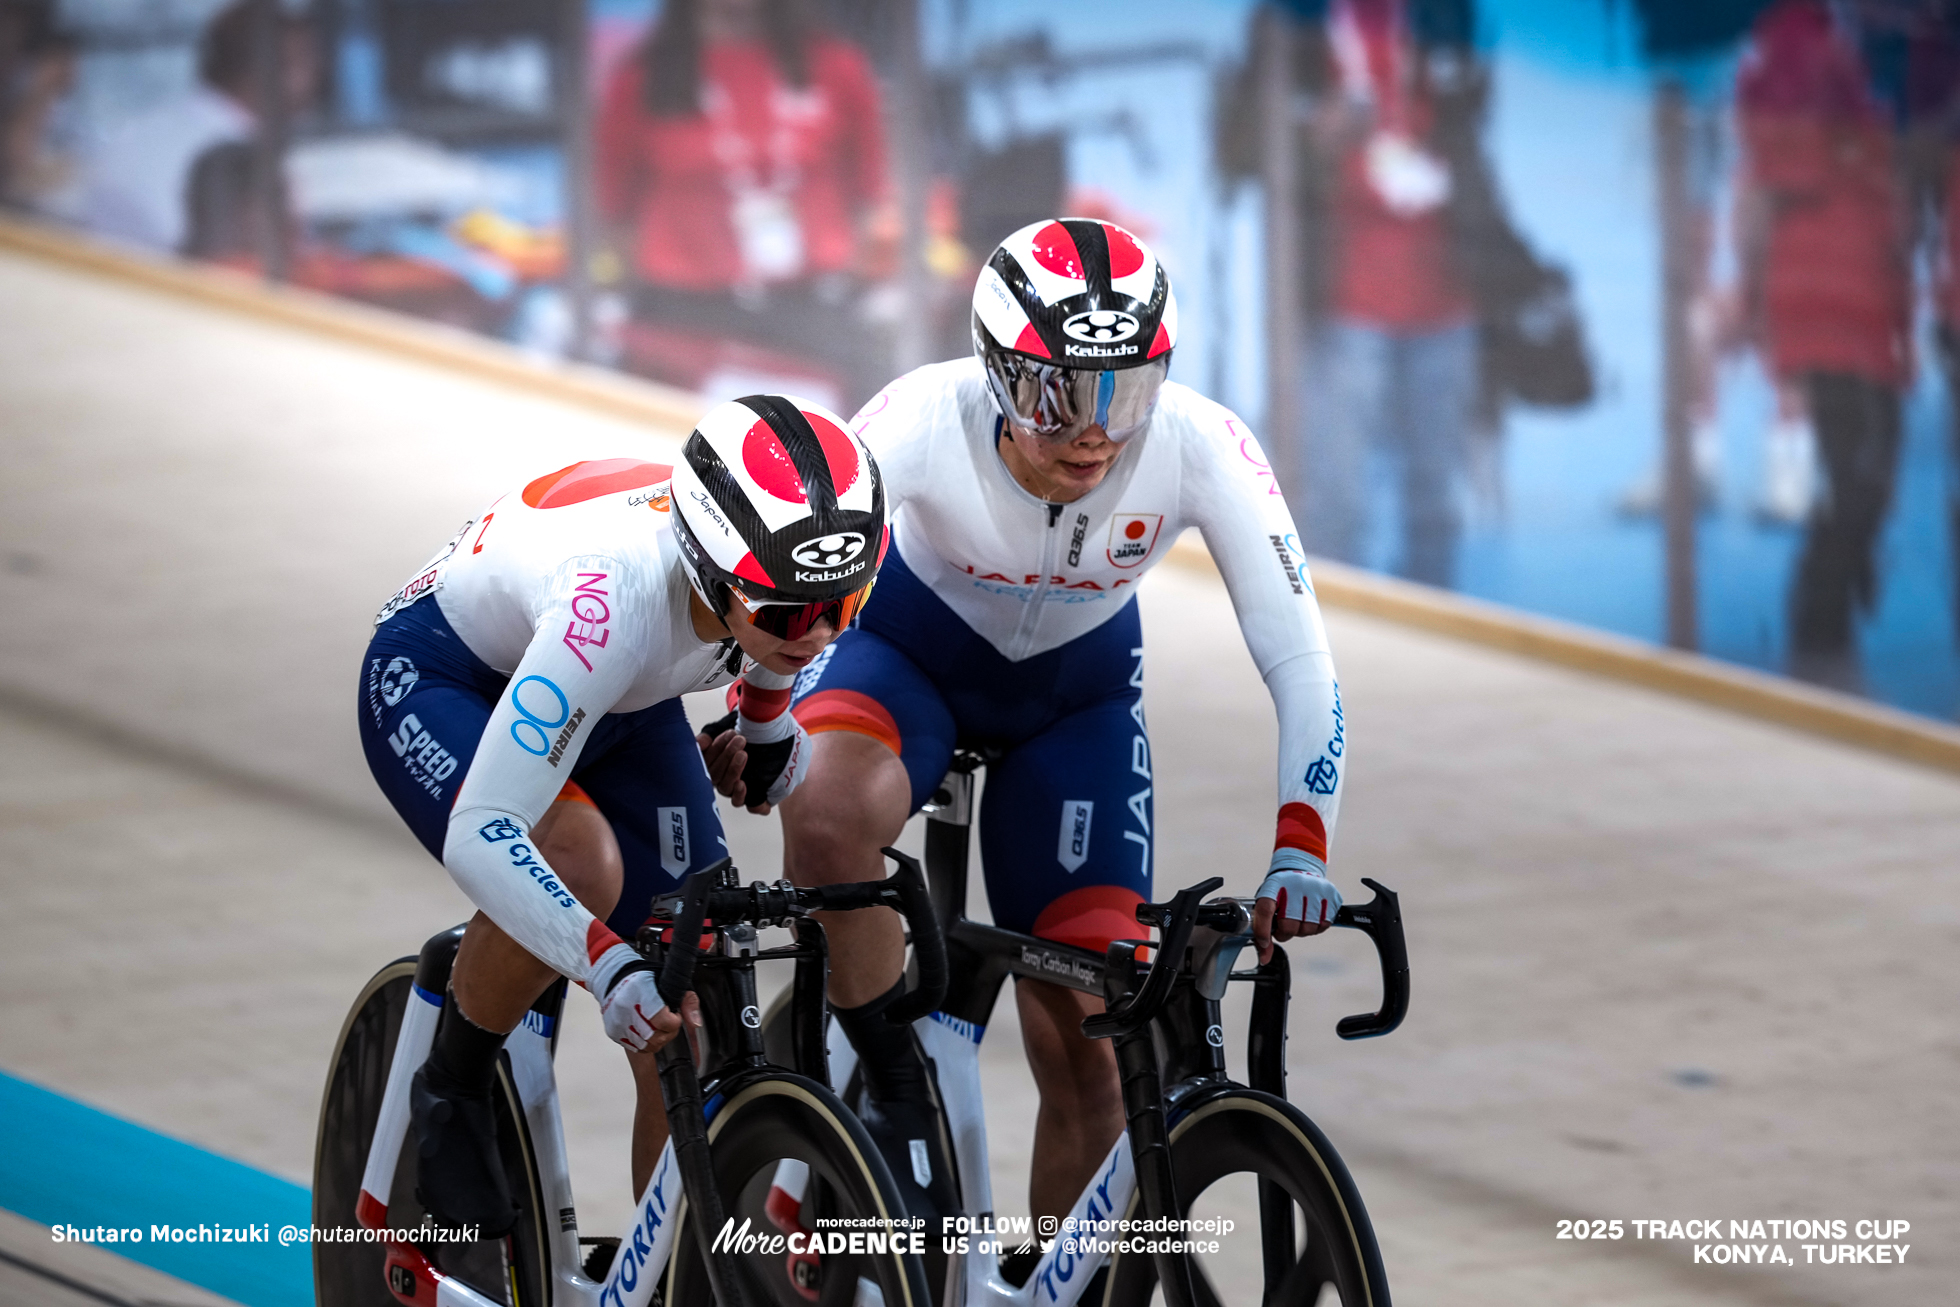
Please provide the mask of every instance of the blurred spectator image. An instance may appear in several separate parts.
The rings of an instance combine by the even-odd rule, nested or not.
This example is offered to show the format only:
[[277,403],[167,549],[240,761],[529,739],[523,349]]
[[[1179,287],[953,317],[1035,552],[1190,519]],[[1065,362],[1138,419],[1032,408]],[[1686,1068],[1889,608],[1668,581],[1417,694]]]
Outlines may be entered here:
[[[1508,402],[1571,408],[1591,400],[1591,368],[1566,273],[1539,260],[1511,223],[1482,145],[1490,72],[1472,45],[1476,19],[1468,0],[1332,0],[1296,29],[1295,81],[1308,106],[1301,148],[1297,210],[1305,330],[1298,432],[1271,432],[1276,466],[1310,552],[1366,564],[1378,514],[1371,470],[1379,461],[1391,467],[1400,528],[1390,564],[1404,576],[1439,586],[1453,583],[1469,469],[1478,463],[1484,498],[1501,503],[1496,444]],[[1248,94],[1248,77],[1224,116],[1226,173],[1252,171],[1252,145],[1261,131]]]
[[[317,83],[317,58],[311,33],[304,21],[274,0],[238,0],[213,18],[200,36],[197,51],[198,85],[114,128],[85,159],[79,219],[94,232],[152,249],[226,258],[249,252],[254,223],[280,220],[264,213],[261,197],[276,193],[278,182],[268,186],[252,147],[268,93],[284,94],[286,105],[301,106],[313,98]],[[259,51],[269,32],[282,60],[282,83],[263,77]]]
[[1814,504],[1790,597],[1790,660],[1796,674],[1840,686],[1858,684],[1853,617],[1874,607],[1877,598],[1876,543],[1891,501],[1900,443],[1901,393],[1909,381],[1911,292],[1907,225],[1896,166],[1892,125],[1871,92],[1869,74],[1856,44],[1822,0],[1783,0],[1760,16],[1738,77],[1737,104],[1743,151],[1743,188],[1737,204],[1745,307],[1773,377],[1801,395],[1820,455],[1825,481]]
[[55,138],[61,133],[60,106],[74,85],[76,53],[73,40],[58,28],[55,0],[9,0],[0,6],[0,204],[27,209],[38,209],[42,197],[59,191],[69,180],[70,164]]
[[635,319],[662,331],[653,338],[682,373],[665,379],[711,387],[712,358],[698,358],[689,377],[686,353],[700,354],[703,336],[721,336],[765,351],[737,357],[736,370],[768,368],[770,354],[812,360],[835,376],[841,407],[851,408],[886,380],[880,345],[858,311],[862,249],[874,212],[886,198],[886,157],[878,88],[861,50],[822,31],[797,0],[669,0],[646,39],[606,86],[596,130],[595,164],[598,208],[627,264]]
[[1302,535],[1309,550],[1358,563],[1366,544],[1370,455],[1385,452],[1396,470],[1402,523],[1399,571],[1415,580],[1447,585],[1452,578],[1468,432],[1477,392],[1477,341],[1469,287],[1453,243],[1449,209],[1463,160],[1442,153],[1442,118],[1467,52],[1420,38],[1401,0],[1336,0],[1326,15],[1313,135],[1329,185],[1323,223],[1324,291],[1305,379]]

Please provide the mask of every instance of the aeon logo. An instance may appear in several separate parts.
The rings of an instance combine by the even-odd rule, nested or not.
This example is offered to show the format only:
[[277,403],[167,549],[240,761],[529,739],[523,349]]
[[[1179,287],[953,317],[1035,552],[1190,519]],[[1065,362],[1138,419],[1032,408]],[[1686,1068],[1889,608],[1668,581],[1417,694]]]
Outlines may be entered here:
[[1139,321],[1129,313],[1113,310],[1099,309],[1079,313],[1068,318],[1063,324],[1063,332],[1073,339],[1087,343],[1106,344],[1125,341],[1136,335],[1140,329]]
[[857,557],[865,546],[864,537],[856,531],[830,535],[797,546],[790,554],[797,563],[807,567],[823,569],[836,567]]

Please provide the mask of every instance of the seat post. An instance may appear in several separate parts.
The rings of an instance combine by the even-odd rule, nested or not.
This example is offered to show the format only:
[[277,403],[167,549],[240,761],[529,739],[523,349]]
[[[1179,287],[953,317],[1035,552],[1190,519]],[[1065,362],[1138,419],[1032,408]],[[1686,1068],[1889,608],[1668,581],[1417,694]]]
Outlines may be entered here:
[[950,931],[952,924],[964,915],[966,901],[974,779],[971,769],[961,769],[957,761],[922,809],[927,818],[924,864],[932,900],[943,929]]

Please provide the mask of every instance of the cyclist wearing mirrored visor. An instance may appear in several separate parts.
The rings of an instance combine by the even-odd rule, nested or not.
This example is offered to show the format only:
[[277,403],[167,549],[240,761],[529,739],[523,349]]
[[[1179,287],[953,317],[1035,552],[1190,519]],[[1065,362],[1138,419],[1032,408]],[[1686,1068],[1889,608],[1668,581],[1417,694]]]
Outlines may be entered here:
[[[957,744],[992,747],[979,826],[993,918],[1004,927],[1096,950],[1138,932],[1133,908],[1152,891],[1153,769],[1142,704],[1143,644],[1133,590],[1186,527],[1197,527],[1224,577],[1249,649],[1274,698],[1279,723],[1278,810],[1269,873],[1257,889],[1257,942],[1320,931],[1341,903],[1324,870],[1345,767],[1345,737],[1331,657],[1293,524],[1255,438],[1233,413],[1166,378],[1179,330],[1168,274],[1145,244],[1114,223],[1064,218],[1016,231],[989,258],[973,292],[974,359],[923,367],[890,384],[853,421],[885,472],[894,532],[875,607],[797,679],[794,712],[811,735],[810,777],[783,806],[790,876],[809,884],[880,875],[879,850],[934,791]],[[1058,986],[1022,981],[1017,1000],[1042,1102],[1033,1167],[1033,1212],[1059,1217],[1123,1126],[1111,1049],[1081,1037],[1082,997]],[[891,913],[859,913],[830,927],[833,1001],[863,1060],[874,1136],[901,1161],[931,1117],[911,1107],[925,1075],[911,1046],[876,1017],[897,984],[903,943]],[[910,1164],[892,1167],[905,1186]]]
[[[880,470],[839,417],[806,401],[757,394],[706,413],[674,467],[629,459],[586,460],[538,477],[489,504],[382,607],[363,670],[359,726],[369,767],[398,812],[480,910],[465,931],[430,1058],[413,1083],[423,1205],[447,1222],[500,1233],[512,1218],[488,1095],[503,1039],[555,974],[584,983],[599,1002],[606,1034],[629,1049],[639,1093],[633,1147],[634,1189],[642,1190],[667,1131],[651,1053],[678,1031],[631,940],[657,897],[725,854],[714,790],[759,804],[784,796],[801,778],[808,747],[785,710],[792,680],[852,621],[868,592],[888,536]],[[755,704],[744,698],[742,728],[697,741],[679,696],[732,682],[747,663]]]

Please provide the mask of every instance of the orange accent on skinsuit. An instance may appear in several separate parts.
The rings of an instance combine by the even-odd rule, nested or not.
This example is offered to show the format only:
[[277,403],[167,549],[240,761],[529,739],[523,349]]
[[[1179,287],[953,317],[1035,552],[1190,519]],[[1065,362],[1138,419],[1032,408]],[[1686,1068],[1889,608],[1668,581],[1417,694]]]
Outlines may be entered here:
[[1291,848],[1303,851],[1325,862],[1327,858],[1327,840],[1324,825],[1320,816],[1312,807],[1300,802],[1290,802],[1279,809],[1275,848]]
[[561,789],[553,802],[569,802],[582,803],[597,809],[598,805],[581,786],[572,781],[568,781]]
[[540,477],[526,485],[521,497],[529,507],[544,509],[568,506],[605,495],[655,484],[671,479],[672,466],[631,459],[583,460]]
[[902,740],[894,720],[880,703],[854,690],[818,690],[805,698],[792,709],[795,718],[809,735],[838,730],[855,732],[883,743],[895,753],[902,753]]
[[1052,902],[1039,914],[1030,933],[1037,937],[1102,953],[1113,940],[1147,938],[1149,932],[1135,920],[1135,907],[1146,900],[1126,886],[1084,886],[1070,891]]

